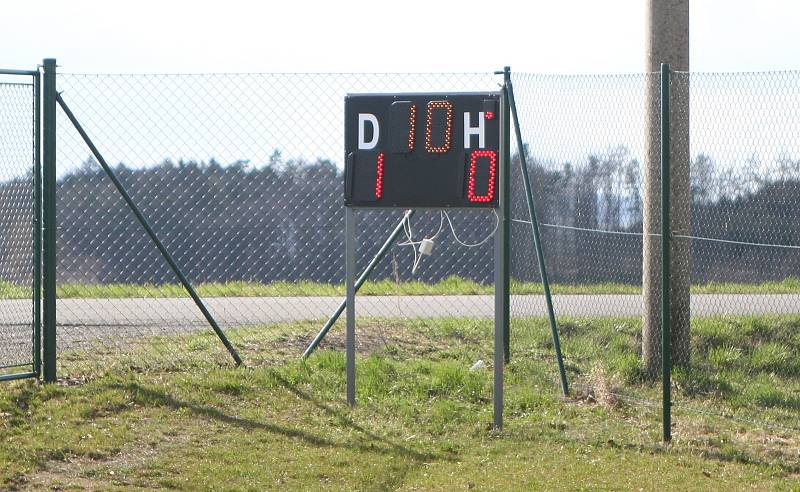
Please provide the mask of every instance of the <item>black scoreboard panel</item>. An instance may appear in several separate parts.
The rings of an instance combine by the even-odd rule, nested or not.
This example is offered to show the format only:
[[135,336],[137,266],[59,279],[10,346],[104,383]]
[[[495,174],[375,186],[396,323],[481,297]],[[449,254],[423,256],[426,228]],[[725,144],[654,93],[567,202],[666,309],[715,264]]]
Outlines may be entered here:
[[350,94],[345,98],[345,154],[346,158],[344,191],[345,205],[361,207],[438,208],[461,207],[498,207],[498,199],[500,127],[500,93],[484,93]]

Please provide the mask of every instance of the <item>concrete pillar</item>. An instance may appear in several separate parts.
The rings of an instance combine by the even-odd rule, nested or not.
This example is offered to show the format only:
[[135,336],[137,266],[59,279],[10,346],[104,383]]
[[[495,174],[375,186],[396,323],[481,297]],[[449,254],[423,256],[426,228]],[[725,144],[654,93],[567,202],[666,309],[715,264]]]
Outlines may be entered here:
[[[660,372],[661,356],[660,238],[654,234],[659,234],[660,220],[660,87],[659,73],[661,63],[669,63],[672,71],[689,71],[689,0],[647,0],[646,71],[654,74],[648,79],[646,101],[647,107],[643,202],[643,297],[642,354],[645,371],[654,376]],[[691,201],[689,171],[689,78],[683,74],[673,74],[671,85],[671,148],[671,224],[673,233],[689,235],[691,226]],[[672,265],[671,280],[671,333],[673,362],[679,365],[689,363],[690,332],[689,288],[691,280],[690,243],[687,239],[673,239],[671,245]]]

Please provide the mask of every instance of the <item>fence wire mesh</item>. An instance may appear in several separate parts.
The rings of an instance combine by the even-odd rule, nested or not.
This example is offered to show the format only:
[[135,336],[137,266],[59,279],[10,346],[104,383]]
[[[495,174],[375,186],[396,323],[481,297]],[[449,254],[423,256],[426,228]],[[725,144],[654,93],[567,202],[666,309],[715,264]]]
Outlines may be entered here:
[[34,186],[33,182],[34,160],[34,87],[32,83],[0,81],[0,374],[30,372],[33,361],[34,346],[33,337],[33,276]]
[[690,150],[689,173],[691,200],[691,231],[674,231],[673,242],[684,245],[692,271],[691,337],[684,363],[675,367],[676,403],[687,408],[708,411],[737,420],[753,421],[796,432],[800,429],[800,298],[797,287],[800,263],[800,139],[800,72],[712,74],[674,74],[672,92],[689,97],[681,105],[689,111],[690,126],[682,137]]
[[[341,301],[343,278],[344,213],[342,196],[343,102],[347,92],[415,92],[497,90],[498,78],[490,74],[375,74],[81,75],[63,74],[57,79],[63,96],[179,264],[207,302],[211,312],[239,347],[249,347],[270,324],[298,322],[296,335],[264,350],[249,350],[249,364],[282,352],[298,355]],[[64,115],[59,112],[58,135],[58,270],[59,346],[62,351],[130,348],[139,343],[150,349],[144,359],[172,359],[217,342],[212,336],[177,342],[167,335],[210,333],[206,323]],[[438,236],[435,255],[425,258],[412,274],[413,251],[407,246],[395,246],[374,271],[358,302],[359,314],[369,319],[359,331],[360,344],[379,343],[392,338],[390,318],[491,317],[492,271],[491,242],[476,248],[458,246],[448,229]],[[402,217],[402,210],[360,213],[358,269],[363,269]],[[484,212],[451,212],[453,226],[462,242],[473,244],[492,232],[495,214]],[[414,240],[434,234],[441,224],[440,213],[417,213],[410,221]],[[332,334],[327,344],[341,343],[338,334]]]
[[[561,343],[570,382],[577,394],[593,399],[599,382],[609,397],[645,397],[633,388],[641,378],[642,337],[641,328],[644,171],[647,163],[659,157],[658,97],[648,101],[648,90],[658,89],[658,75],[560,76],[516,74],[513,79],[522,136],[527,148],[528,169],[542,234],[542,242],[562,338]],[[526,288],[540,279],[532,237],[529,211],[521,181],[519,159],[516,155],[512,164],[512,333],[536,330],[538,339],[532,348],[546,358],[553,359],[553,343],[549,333],[535,317],[546,313],[542,294]],[[660,364],[660,354],[655,353],[650,363]],[[658,401],[654,395],[648,395],[656,405]],[[650,229],[659,231],[656,223]]]
[[[62,74],[58,83],[65,99],[226,331],[251,365],[299,355],[343,297],[342,119],[344,94],[351,92],[497,91],[499,79],[491,74],[374,74],[94,75]],[[683,178],[689,193],[673,195],[673,257],[684,278],[672,278],[676,408],[796,429],[800,407],[798,238],[800,151],[797,144],[800,73],[671,75],[673,186]],[[658,185],[659,144],[660,75],[559,76],[514,74],[514,86],[570,383],[579,398],[641,402],[640,409],[662,405],[653,372],[660,367],[660,303],[643,303],[643,295],[660,298],[659,238]],[[130,354],[129,364],[184,363],[214,347],[221,363],[228,356],[64,115],[58,113],[58,258],[59,358],[67,373],[84,371],[77,361],[108,365],[104,352]],[[439,231],[434,252],[413,272],[410,246],[394,245],[364,287],[358,301],[360,349],[420,341],[397,339],[401,326],[423,330],[444,319],[455,325],[477,323],[491,330],[493,266],[491,241],[472,248],[461,246],[439,212],[418,212],[410,221],[414,240]],[[511,172],[512,354],[525,352],[549,363],[554,380],[541,387],[556,392],[556,368],[530,229],[531,224],[516,154]],[[359,214],[357,270],[363,269],[402,217],[402,211],[372,211]],[[454,232],[462,243],[477,243],[491,234],[496,220],[491,212],[451,212]],[[335,330],[322,346],[342,346],[342,332]],[[491,359],[489,347],[473,357]]]
[[[675,408],[684,418],[676,419],[675,437],[691,439],[704,432],[696,417],[717,417],[764,426],[778,432],[762,439],[782,443],[775,455],[794,459],[800,408],[798,259],[799,245],[797,216],[800,146],[797,141],[800,73],[752,74],[671,74],[672,238],[673,274],[670,279],[672,302],[673,391]],[[648,202],[660,203],[660,178],[653,176],[648,199],[646,172],[659,172],[659,75],[555,76],[516,74],[514,82],[547,261],[569,377],[577,396],[593,399],[623,399],[654,408],[662,406],[661,395],[653,369],[660,370],[660,261],[660,218]],[[530,312],[544,312],[542,298],[528,295],[521,282],[539,279],[526,205],[519,178],[514,177],[512,215],[512,331],[537,330],[539,339],[532,350],[551,361],[553,344],[540,319],[528,318]],[[645,272],[655,286],[648,333],[647,294]],[[645,339],[650,337],[655,347],[648,351]]]

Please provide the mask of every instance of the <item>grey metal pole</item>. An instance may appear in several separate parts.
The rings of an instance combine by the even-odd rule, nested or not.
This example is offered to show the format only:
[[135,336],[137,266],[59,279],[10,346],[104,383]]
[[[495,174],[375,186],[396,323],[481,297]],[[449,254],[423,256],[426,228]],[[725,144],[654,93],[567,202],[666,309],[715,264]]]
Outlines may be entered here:
[[355,251],[356,211],[349,207],[345,208],[345,244],[346,310],[346,390],[347,404],[354,406],[356,401],[355,344],[355,285],[354,281],[355,273]]
[[43,376],[44,382],[56,382],[56,374],[56,243],[57,239],[56,216],[56,59],[45,59],[43,63],[43,99],[42,103],[43,133],[43,195],[42,199],[43,225],[43,324],[42,329],[43,347],[42,352]]
[[113,171],[64,101],[60,94],[56,94],[56,100],[73,125],[89,148],[124,200],[157,248],[205,318],[231,355],[237,365],[241,365],[242,361],[239,355],[207,308],[204,303],[163,244],[157,236],[147,220],[127,192]]
[[494,237],[494,281],[495,285],[494,300],[494,364],[493,399],[493,428],[502,430],[503,424],[504,376],[504,367],[507,357],[506,339],[508,335],[508,294],[507,243],[508,222],[507,218],[509,193],[508,185],[509,175],[508,150],[507,146],[508,138],[508,102],[506,93],[503,89],[500,112],[501,122],[500,156],[499,189],[499,206],[497,211],[499,215],[499,225]]
[[[414,210],[407,210],[403,218],[396,227],[356,281],[355,284],[355,292],[359,290],[377,265],[391,248],[397,238],[403,231],[404,223],[414,214]],[[346,297],[339,305],[332,315],[323,326],[321,330],[303,353],[302,358],[304,359],[311,355],[325,337],[334,324],[339,318],[344,311],[347,304]]]
[[560,338],[555,315],[547,270],[543,250],[538,220],[529,177],[526,157],[522,140],[520,124],[514,97],[513,86],[509,76],[506,83],[510,109],[514,124],[519,155],[521,172],[531,224],[532,236],[543,286],[551,332],[559,373],[563,395],[567,396],[569,391],[560,342]]

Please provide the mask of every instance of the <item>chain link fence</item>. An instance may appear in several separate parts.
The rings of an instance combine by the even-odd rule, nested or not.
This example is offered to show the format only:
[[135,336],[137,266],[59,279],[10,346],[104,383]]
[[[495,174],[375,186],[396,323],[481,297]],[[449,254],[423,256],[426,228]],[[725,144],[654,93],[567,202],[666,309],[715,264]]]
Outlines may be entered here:
[[35,100],[34,83],[0,80],[0,376],[32,371],[35,349],[33,325],[34,259],[33,255],[34,213],[34,128]]
[[687,409],[709,411],[731,419],[755,422],[795,434],[800,428],[800,298],[798,288],[800,269],[800,143],[800,72],[725,74],[674,74],[673,83],[676,93],[689,95],[685,105],[691,117],[687,134],[690,152],[691,231],[682,233],[675,230],[673,240],[689,250],[692,276],[692,316],[688,363],[677,366],[675,372],[676,404]]
[[[769,441],[783,443],[776,456],[792,455],[793,437],[800,426],[800,296],[798,291],[800,231],[797,206],[800,179],[799,72],[747,74],[671,74],[672,234],[673,268],[687,279],[672,283],[673,390],[675,410],[682,413],[675,425],[675,438],[693,439],[705,433],[696,416],[716,416],[733,422],[744,421],[773,430]],[[514,84],[537,205],[569,379],[578,398],[624,400],[655,409],[662,407],[660,388],[647,367],[660,367],[660,270],[650,270],[656,301],[650,335],[659,348],[648,359],[643,338],[649,335],[643,327],[643,259],[660,257],[660,220],[656,213],[647,226],[647,165],[659,166],[659,75],[559,76],[516,74]],[[516,192],[512,209],[513,238],[512,331],[539,329],[539,339],[530,350],[549,360],[553,357],[551,340],[529,313],[543,310],[541,298],[514,294],[514,285],[539,278],[523,194]],[[658,205],[660,180],[656,175],[651,184],[651,199]],[[645,241],[652,240],[649,253],[642,255]],[[521,191],[520,180],[512,177],[512,185]],[[553,385],[557,379],[553,363]]]
[[[490,74],[288,74],[112,75],[61,74],[57,82],[64,98],[248,363],[261,364],[299,355],[343,298],[342,120],[344,94],[362,92],[498,91],[500,79]],[[797,430],[800,396],[799,367],[800,282],[798,269],[800,167],[798,73],[752,74],[675,74],[671,77],[673,182],[688,183],[688,193],[671,197],[686,221],[673,221],[673,257],[691,285],[691,298],[674,290],[673,345],[676,351],[673,381],[677,409]],[[659,74],[564,76],[514,74],[513,79],[527,156],[572,395],[585,400],[627,401],[642,409],[661,407],[661,395],[651,369],[660,366],[658,303],[642,313],[645,285],[659,286],[647,295],[660,297],[660,271],[643,259],[660,257],[658,212],[658,179],[647,179],[659,161]],[[58,341],[62,374],[76,375],[113,360],[137,367],[161,363],[184,364],[216,347],[220,363],[226,363],[227,354],[63,113],[58,114]],[[424,328],[437,319],[492,325],[493,262],[491,236],[496,218],[491,211],[451,212],[452,224],[438,212],[417,212],[407,232],[414,239],[436,236],[435,251],[413,271],[414,256],[405,233],[378,265],[359,298],[359,350],[391,344],[402,327]],[[557,391],[557,373],[520,173],[519,154],[512,161],[512,273],[511,368],[521,353],[551,363],[553,392]],[[361,212],[358,235],[358,270],[363,269],[399,222],[403,211]],[[322,346],[341,346],[341,332],[334,330]],[[489,346],[474,358],[489,356]]]
[[[297,356],[344,297],[344,212],[342,196],[343,103],[346,93],[498,90],[498,78],[490,74],[305,74],[89,75],[63,74],[57,79],[62,95],[173,256],[206,301],[210,311],[239,347],[253,346],[274,323],[298,323],[297,335],[281,344]],[[59,113],[58,134],[58,346],[73,355],[79,349],[129,351],[137,343],[148,349],[145,359],[182,359],[193,344],[176,343],[173,335],[211,331],[63,113]],[[493,314],[491,241],[475,247],[460,246],[438,212],[420,212],[411,219],[409,231],[416,241],[447,227],[437,238],[435,254],[424,259],[412,274],[413,250],[398,243],[374,271],[359,303],[359,314],[369,319],[359,334],[360,343],[379,343],[393,335],[388,320],[455,316],[490,318]],[[402,211],[361,212],[357,268],[363,269],[403,216]],[[496,218],[491,211],[450,213],[458,241],[474,244],[492,233]],[[248,364],[273,356],[274,346],[259,351],[252,347]]]
[[[659,86],[659,74],[571,76],[516,74],[513,80],[523,138],[542,237],[568,379],[576,396],[587,399],[623,399],[659,405],[658,396],[648,387],[641,387],[643,366],[660,363],[660,353],[650,354],[655,359],[642,362],[642,306],[643,228],[645,191],[644,174],[647,162],[659,161],[659,98],[649,99],[648,93]],[[532,238],[529,214],[519,173],[521,168],[516,156],[512,165],[512,333],[538,330],[539,335],[529,350],[547,360],[553,359],[553,342],[535,317],[545,309],[542,295],[524,295],[525,285],[540,279]],[[552,363],[554,385],[558,376]]]

